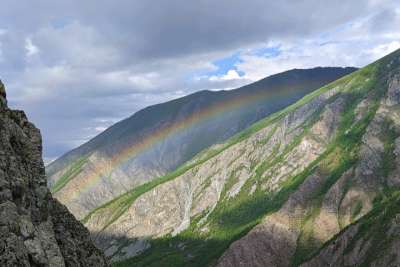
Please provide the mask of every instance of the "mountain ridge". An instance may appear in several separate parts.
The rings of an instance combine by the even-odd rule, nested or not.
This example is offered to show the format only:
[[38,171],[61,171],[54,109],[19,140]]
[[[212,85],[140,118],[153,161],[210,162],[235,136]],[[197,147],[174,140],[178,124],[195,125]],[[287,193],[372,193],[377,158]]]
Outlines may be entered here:
[[[255,83],[236,90],[216,92],[204,91],[165,103],[151,106],[116,124],[82,147],[89,151],[96,146],[94,152],[80,154],[79,150],[73,150],[78,154],[72,165],[62,159],[50,165],[46,170],[49,178],[49,185],[54,195],[72,211],[80,220],[93,209],[113,198],[155,177],[161,176],[191,158],[197,153],[208,146],[222,141],[269,113],[292,102],[306,93],[338,77],[353,71],[353,68],[315,68],[308,70],[294,70],[272,76]],[[97,183],[96,188],[86,188],[79,196],[76,192],[81,190],[82,185]],[[60,171],[56,172],[58,165],[62,167],[64,163],[68,164]],[[149,114],[147,119],[143,114]],[[117,168],[114,164],[121,164]],[[273,91],[278,88],[280,92]],[[100,144],[105,141],[105,146]]]

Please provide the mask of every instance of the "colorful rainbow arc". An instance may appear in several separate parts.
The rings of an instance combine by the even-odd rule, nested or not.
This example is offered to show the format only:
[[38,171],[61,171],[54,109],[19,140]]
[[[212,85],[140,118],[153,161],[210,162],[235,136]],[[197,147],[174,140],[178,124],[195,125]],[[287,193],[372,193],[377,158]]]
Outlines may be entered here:
[[[76,181],[78,186],[68,186],[63,187],[64,205],[75,199],[81,194],[88,192],[92,188],[107,174],[128,160],[149,149],[171,136],[189,128],[208,119],[218,116],[223,113],[232,111],[236,109],[244,107],[249,104],[256,103],[264,99],[268,98],[272,99],[276,97],[288,94],[293,92],[293,87],[285,87],[280,88],[279,92],[267,90],[243,96],[234,97],[231,99],[222,103],[214,104],[181,120],[173,124],[160,129],[154,132],[150,135],[135,143],[126,147],[108,161],[107,164],[97,164],[90,169],[94,170],[88,175],[84,176],[83,175],[79,176],[79,181]],[[74,183],[76,179],[72,179],[69,183]]]

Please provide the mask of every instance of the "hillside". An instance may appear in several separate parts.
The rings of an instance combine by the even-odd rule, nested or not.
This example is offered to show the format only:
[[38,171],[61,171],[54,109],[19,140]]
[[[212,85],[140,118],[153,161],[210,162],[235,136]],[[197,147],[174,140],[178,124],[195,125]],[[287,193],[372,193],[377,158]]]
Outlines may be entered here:
[[[375,266],[389,261],[391,267],[399,264],[398,220],[399,214],[397,208],[400,180],[400,50],[370,65],[313,92],[287,108],[263,119],[223,143],[211,147],[180,167],[175,171],[138,187],[92,211],[83,221],[91,232],[96,244],[120,266],[299,266],[325,266],[327,261],[349,266],[371,263]],[[378,249],[379,253],[365,254]]]
[[41,156],[42,150],[42,142],[40,132],[27,119],[23,111],[10,110],[7,106],[5,89],[0,80],[0,266],[96,266],[100,267],[109,265],[103,253],[96,248],[91,241],[89,232],[66,208],[53,198],[46,186],[46,182],[44,166]]
[[310,266],[321,266],[329,264],[336,266],[352,266],[356,265],[373,266],[398,266],[400,261],[400,202],[400,196],[399,191],[387,194],[385,198],[379,198],[374,204],[373,210],[366,216],[355,223],[347,227],[330,241],[308,261],[301,265],[305,267]]
[[199,152],[211,145],[222,142],[262,118],[289,105],[308,93],[355,70],[351,68],[316,68],[307,70],[293,70],[272,76],[236,90],[215,92],[203,91],[165,103],[146,108],[111,127],[85,144],[63,156],[46,168],[49,187],[56,198],[68,207],[77,218],[81,219],[98,206],[126,192],[135,187],[174,170]]

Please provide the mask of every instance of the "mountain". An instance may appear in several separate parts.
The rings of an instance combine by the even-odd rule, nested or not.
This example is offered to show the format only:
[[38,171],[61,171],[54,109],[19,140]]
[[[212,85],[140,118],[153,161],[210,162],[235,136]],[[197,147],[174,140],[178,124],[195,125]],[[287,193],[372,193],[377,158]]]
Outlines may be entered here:
[[68,207],[77,218],[82,219],[92,210],[131,189],[174,170],[199,152],[211,145],[222,142],[262,118],[296,101],[306,94],[336,79],[354,71],[354,68],[316,68],[305,70],[293,70],[272,76],[236,90],[215,92],[203,91],[165,103],[149,107],[114,125],[85,144],[63,156],[46,168],[49,187],[56,198]]
[[314,91],[288,107],[257,122],[224,142],[210,147],[179,167],[175,171],[137,187],[90,212],[82,221],[90,231],[94,242],[119,266],[364,266],[400,266],[400,260],[400,174],[400,49],[380,60]]
[[60,204],[57,200],[53,199],[46,185],[45,170],[41,156],[42,145],[40,132],[27,119],[24,112],[11,110],[7,107],[5,88],[0,81],[0,266],[109,266],[105,257],[92,243],[87,229],[69,213],[66,207]]

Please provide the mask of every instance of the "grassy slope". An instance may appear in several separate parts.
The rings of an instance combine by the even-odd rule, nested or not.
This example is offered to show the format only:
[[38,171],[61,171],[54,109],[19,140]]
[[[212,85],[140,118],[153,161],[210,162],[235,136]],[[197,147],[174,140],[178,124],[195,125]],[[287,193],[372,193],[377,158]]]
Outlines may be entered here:
[[50,189],[51,193],[53,194],[57,192],[63,188],[67,183],[82,171],[82,167],[86,164],[88,160],[88,156],[86,156],[78,159],[72,163],[68,169],[56,182]]
[[[203,163],[233,145],[247,138],[256,132],[279,120],[292,111],[319,95],[339,85],[347,84],[347,91],[360,93],[360,88],[364,88],[361,95],[349,94],[354,98],[348,106],[346,113],[342,120],[342,129],[334,143],[330,145],[326,152],[300,174],[289,179],[283,184],[280,191],[274,195],[269,194],[258,189],[253,194],[249,195],[250,186],[255,183],[261,178],[256,175],[249,180],[238,195],[229,201],[221,200],[216,208],[208,218],[209,234],[203,234],[198,231],[197,223],[202,217],[194,218],[190,228],[175,237],[168,236],[152,241],[152,248],[139,256],[114,265],[119,266],[205,266],[213,263],[233,241],[243,236],[267,214],[277,210],[294,190],[303,182],[305,178],[318,168],[323,170],[323,166],[330,165],[330,158],[339,156],[339,162],[328,169],[331,174],[326,185],[321,191],[321,196],[328,190],[341,174],[357,161],[356,153],[360,139],[376,107],[372,108],[368,116],[358,125],[351,127],[355,104],[359,102],[363,94],[379,85],[375,75],[380,75],[377,69],[387,61],[381,63],[376,63],[326,86],[310,94],[291,106],[260,121],[233,137],[225,143],[202,152],[198,157],[174,172],[143,185],[96,209],[83,220],[86,221],[95,213],[105,209],[113,210],[114,214],[110,219],[108,225],[120,217],[139,196],[160,184],[171,180]],[[300,262],[310,254],[312,250],[305,246],[300,246],[294,262]],[[257,168],[264,168],[257,173],[261,173],[271,166],[271,158]],[[273,161],[278,162],[283,157],[276,157]],[[319,205],[317,200],[316,208]]]

